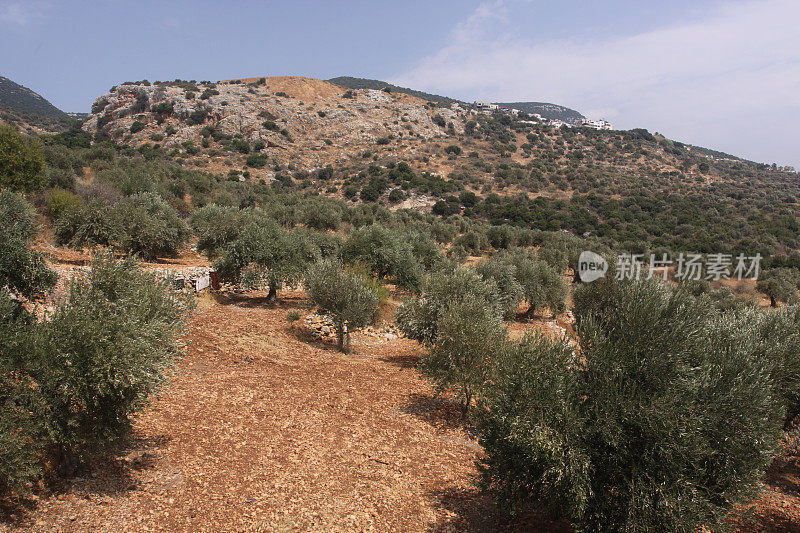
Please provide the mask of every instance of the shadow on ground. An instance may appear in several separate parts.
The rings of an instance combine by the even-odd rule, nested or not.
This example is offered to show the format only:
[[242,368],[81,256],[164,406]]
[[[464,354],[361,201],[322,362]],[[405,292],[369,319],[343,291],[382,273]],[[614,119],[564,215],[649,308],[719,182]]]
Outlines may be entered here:
[[413,393],[408,396],[408,402],[405,406],[401,407],[402,412],[412,415],[419,419],[424,421],[439,429],[464,429],[468,433],[472,433],[473,429],[468,418],[464,417],[460,405],[452,400],[448,398],[417,393]]
[[307,298],[299,297],[291,295],[281,295],[276,299],[269,299],[266,294],[266,291],[252,292],[246,294],[242,294],[231,292],[224,292],[210,291],[214,299],[219,305],[234,305],[244,308],[259,308],[274,309],[297,310],[310,310],[313,306]]
[[416,368],[419,361],[419,355],[404,355],[388,356],[379,358],[380,361],[386,362],[400,367],[405,369]]
[[453,531],[474,533],[507,532],[558,533],[569,533],[574,530],[567,524],[531,516],[512,519],[500,511],[494,504],[488,495],[476,489],[469,490],[461,489],[448,489],[428,493],[428,497],[434,501],[436,507],[442,511],[443,517],[428,529],[433,532],[449,532]]
[[41,498],[57,497],[62,494],[71,493],[86,499],[98,497],[113,496],[138,489],[133,473],[155,468],[161,450],[170,440],[165,436],[147,438],[134,436],[123,445],[111,451],[106,455],[78,468],[72,477],[51,476],[45,485],[36,490],[32,496],[14,501],[0,502],[0,525],[15,527],[29,526],[37,507],[37,503]]

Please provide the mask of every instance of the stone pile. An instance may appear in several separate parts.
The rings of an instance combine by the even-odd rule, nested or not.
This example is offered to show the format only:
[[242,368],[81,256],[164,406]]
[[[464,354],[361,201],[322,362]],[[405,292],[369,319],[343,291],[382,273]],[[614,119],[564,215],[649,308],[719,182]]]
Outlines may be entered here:
[[212,269],[208,267],[187,267],[179,269],[157,268],[153,270],[158,279],[170,279],[174,287],[179,290],[190,289],[199,292],[209,287],[211,283],[211,273]]
[[[306,324],[311,331],[313,336],[317,338],[331,338],[336,336],[335,326],[330,317],[323,315],[315,314],[311,314],[305,317]],[[382,341],[389,341],[399,339],[402,335],[398,327],[394,325],[380,326],[382,327],[368,326],[358,331],[362,334],[377,338]]]

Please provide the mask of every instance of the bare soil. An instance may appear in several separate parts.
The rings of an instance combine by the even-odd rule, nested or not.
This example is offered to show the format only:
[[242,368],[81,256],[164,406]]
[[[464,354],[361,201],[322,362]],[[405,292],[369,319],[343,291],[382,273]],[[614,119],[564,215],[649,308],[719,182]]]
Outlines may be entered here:
[[[285,317],[294,308],[304,315],[312,310],[301,292],[284,291],[278,303],[266,304],[264,292],[245,295],[202,295],[193,319],[188,349],[170,386],[137,418],[131,443],[80,473],[79,477],[60,482],[21,507],[0,510],[0,531],[570,531],[566,526],[532,518],[512,523],[501,517],[488,498],[473,486],[480,446],[454,404],[437,396],[415,370],[419,346],[407,339],[387,340],[354,333],[354,354],[337,353],[331,341],[314,340],[300,321],[290,326]],[[740,531],[800,531],[800,474],[796,464],[780,460],[770,470],[766,492],[758,504],[735,520]]]

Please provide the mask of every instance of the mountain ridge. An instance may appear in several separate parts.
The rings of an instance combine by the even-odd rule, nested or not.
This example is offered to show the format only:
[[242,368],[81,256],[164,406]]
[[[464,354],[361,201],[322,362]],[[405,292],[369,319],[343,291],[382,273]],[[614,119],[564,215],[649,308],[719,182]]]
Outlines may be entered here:
[[69,115],[55,106],[40,94],[5,77],[0,76],[0,118],[9,123],[17,125],[21,129],[39,129],[43,131],[61,131],[73,120]]

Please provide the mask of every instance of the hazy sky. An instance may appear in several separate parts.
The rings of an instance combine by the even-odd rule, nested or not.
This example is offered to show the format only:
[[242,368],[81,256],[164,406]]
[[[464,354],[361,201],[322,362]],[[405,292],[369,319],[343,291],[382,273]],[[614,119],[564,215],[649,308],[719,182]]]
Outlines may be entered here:
[[469,101],[476,99],[549,101],[572,107],[593,118],[607,118],[619,128],[643,127],[682,141],[714,148],[763,162],[800,166],[800,0],[672,0],[668,2],[620,0],[541,0],[355,1],[169,1],[0,1],[0,74],[35,90],[66,111],[88,111],[93,99],[123,80],[222,79],[260,75],[302,75],[325,78],[342,75],[376,78]]

